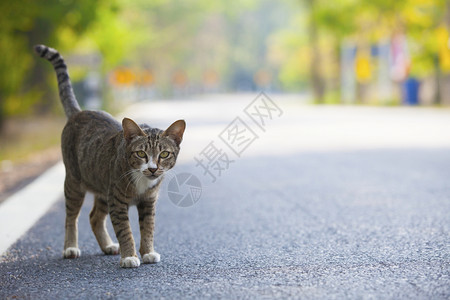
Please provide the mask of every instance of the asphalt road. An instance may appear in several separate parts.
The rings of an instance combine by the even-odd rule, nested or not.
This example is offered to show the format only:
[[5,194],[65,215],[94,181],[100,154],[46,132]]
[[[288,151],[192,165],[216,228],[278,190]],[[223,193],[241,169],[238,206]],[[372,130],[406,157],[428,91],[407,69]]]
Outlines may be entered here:
[[[255,98],[244,94],[239,101],[225,98],[208,101],[141,104],[126,113],[142,120],[144,107],[148,107],[148,119],[158,124],[169,124],[168,116],[185,114],[188,125],[182,156],[172,175],[186,173],[195,175],[201,182],[201,198],[190,207],[178,207],[170,200],[170,175],[160,194],[157,211],[155,248],[161,255],[161,262],[154,265],[142,265],[136,269],[120,269],[117,256],[103,256],[90,229],[88,215],[92,205],[92,197],[87,198],[79,220],[81,259],[62,260],[62,249],[64,229],[64,203],[62,199],[24,236],[10,248],[5,260],[0,263],[0,298],[60,299],[157,298],[257,298],[346,299],[450,299],[450,110],[316,107],[299,106],[290,99],[276,102],[284,112],[267,123],[263,130],[245,118],[242,109]],[[220,138],[223,131],[233,120],[238,115],[258,137],[238,156]],[[213,167],[209,169],[216,178],[215,182],[196,162],[210,141],[233,161],[220,174]],[[137,213],[133,207],[130,211],[133,231],[139,244]],[[181,195],[190,190],[180,189]]]

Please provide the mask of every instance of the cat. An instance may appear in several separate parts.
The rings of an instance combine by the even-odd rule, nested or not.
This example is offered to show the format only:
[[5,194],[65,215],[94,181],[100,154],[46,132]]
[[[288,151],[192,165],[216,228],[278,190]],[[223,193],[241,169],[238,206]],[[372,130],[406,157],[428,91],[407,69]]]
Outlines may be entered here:
[[[124,118],[121,125],[107,112],[81,110],[73,91],[66,64],[58,51],[43,45],[37,45],[33,48],[37,54],[51,62],[56,72],[60,98],[67,118],[67,122],[62,133],[61,147],[66,173],[64,187],[66,214],[63,258],[78,258],[81,254],[78,244],[78,217],[87,191],[94,194],[94,203],[90,216],[90,224],[101,250],[108,255],[121,254],[120,266],[124,268],[140,267],[140,260],[136,253],[135,244],[129,223],[128,210],[131,205],[137,205],[141,238],[139,251],[144,263],[156,263],[160,261],[160,256],[154,249],[155,206],[157,201],[159,189],[165,173],[175,166],[186,125],[184,120],[175,121],[165,131],[145,125],[137,125],[132,119]],[[113,242],[106,229],[106,218],[109,213],[119,245]]]

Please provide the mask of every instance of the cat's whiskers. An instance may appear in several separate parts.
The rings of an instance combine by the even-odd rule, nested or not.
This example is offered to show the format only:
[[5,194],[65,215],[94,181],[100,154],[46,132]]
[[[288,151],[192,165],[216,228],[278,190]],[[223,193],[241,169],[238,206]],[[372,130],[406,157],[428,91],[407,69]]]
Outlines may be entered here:
[[137,170],[131,169],[133,170],[129,170],[123,173],[117,180],[118,181],[119,181],[127,176],[132,174],[133,173],[139,171]]
[[141,173],[137,174],[140,176],[137,178],[135,184],[137,188],[139,186],[139,182],[143,179],[142,178],[146,177]]
[[[132,176],[127,185],[125,191],[126,194],[127,192],[129,187],[131,183],[137,184],[136,180],[136,176]],[[140,171],[138,170],[131,170],[131,171],[130,175],[135,174],[140,175]]]
[[[137,171],[135,170],[131,169],[133,170],[129,170],[123,173],[116,181],[118,182],[123,179],[130,175],[131,175],[135,172]],[[109,196],[109,192],[111,187],[111,183],[110,183],[108,187],[107,198],[108,200]],[[127,184],[127,189],[129,184],[130,184],[131,180],[130,180],[128,185]],[[111,180],[109,181],[111,182]]]

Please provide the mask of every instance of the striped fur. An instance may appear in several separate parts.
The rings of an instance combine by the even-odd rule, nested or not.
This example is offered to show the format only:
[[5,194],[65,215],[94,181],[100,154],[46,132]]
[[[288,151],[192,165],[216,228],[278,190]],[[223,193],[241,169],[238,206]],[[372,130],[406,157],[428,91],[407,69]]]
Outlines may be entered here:
[[36,45],[34,48],[36,53],[41,57],[47,59],[53,66],[55,70],[57,78],[60,98],[66,115],[69,119],[73,114],[80,112],[81,109],[77,101],[73,91],[70,79],[66,65],[63,58],[58,51],[52,48],[42,45]]
[[[78,246],[78,217],[87,191],[95,195],[94,205],[90,215],[91,227],[102,251],[106,254],[121,254],[120,267],[138,267],[141,263],[137,256],[128,216],[128,210],[131,205],[137,205],[141,236],[140,253],[145,264],[159,262],[160,256],[154,250],[155,208],[159,189],[165,173],[175,165],[186,124],[183,120],[176,121],[164,131],[144,124],[140,126],[126,117],[121,124],[108,114],[101,111],[82,111],[75,98],[64,61],[56,50],[40,45],[35,47],[37,53],[51,62],[55,68],[62,103],[68,119],[62,134],[62,151],[66,172],[64,189],[66,201],[65,239],[63,257],[68,258],[80,257],[81,252]],[[109,213],[119,245],[113,242],[106,229],[106,218]],[[163,159],[160,155],[164,151],[171,153]]]

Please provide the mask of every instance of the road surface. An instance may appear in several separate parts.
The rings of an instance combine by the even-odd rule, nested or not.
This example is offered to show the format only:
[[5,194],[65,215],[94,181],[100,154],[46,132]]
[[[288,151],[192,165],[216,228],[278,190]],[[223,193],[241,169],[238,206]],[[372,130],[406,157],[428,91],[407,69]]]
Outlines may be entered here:
[[[87,197],[79,220],[81,259],[62,260],[64,225],[64,204],[62,196],[41,219],[10,248],[0,263],[0,298],[61,299],[238,298],[367,299],[450,299],[450,109],[307,106],[295,97],[272,95],[268,106],[260,105],[259,116],[252,111],[256,95],[248,94],[163,102],[142,102],[133,106],[123,115],[163,127],[180,118],[186,119],[187,128],[179,163],[167,179],[158,201],[155,248],[161,255],[161,262],[154,265],[142,265],[136,269],[120,269],[117,256],[103,256],[89,227],[88,215],[92,205],[92,196]],[[130,216],[137,245],[139,241],[136,209],[131,207]],[[174,187],[174,178],[197,178],[199,182]]]

